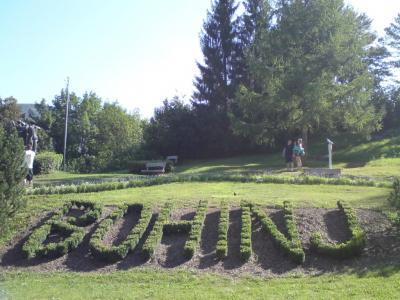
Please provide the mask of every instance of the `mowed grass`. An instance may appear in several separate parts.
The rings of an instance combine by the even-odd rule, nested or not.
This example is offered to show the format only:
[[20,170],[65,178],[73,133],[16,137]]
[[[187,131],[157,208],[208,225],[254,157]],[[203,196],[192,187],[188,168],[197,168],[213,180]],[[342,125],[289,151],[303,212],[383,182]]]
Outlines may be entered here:
[[95,193],[40,196],[29,196],[30,202],[47,202],[54,203],[80,199],[100,202],[107,205],[138,202],[159,205],[165,202],[173,202],[176,207],[193,206],[200,200],[205,199],[214,204],[218,204],[223,200],[237,205],[242,200],[246,200],[256,204],[265,205],[281,205],[284,200],[291,201],[295,207],[323,207],[330,208],[335,207],[338,200],[345,201],[355,207],[383,209],[388,207],[387,198],[390,192],[388,188],[349,186],[317,185],[295,185],[259,183],[209,182],[199,183],[175,183],[162,185],[101,192]]
[[363,274],[335,274],[312,277],[271,279],[269,280],[251,277],[245,277],[235,278],[224,276],[172,270],[166,271],[146,269],[137,269],[133,271],[117,272],[105,274],[87,273],[7,273],[0,275],[0,297],[10,297],[10,299],[167,299],[318,299],[398,299],[400,295],[400,274],[396,268],[391,268]]

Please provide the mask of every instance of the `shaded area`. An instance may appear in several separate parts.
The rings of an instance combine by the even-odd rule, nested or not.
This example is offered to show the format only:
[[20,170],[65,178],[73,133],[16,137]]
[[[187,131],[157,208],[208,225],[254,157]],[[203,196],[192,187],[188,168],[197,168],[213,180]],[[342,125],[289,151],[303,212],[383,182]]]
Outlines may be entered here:
[[201,238],[200,247],[200,251],[199,268],[202,269],[208,268],[218,263],[219,260],[216,254],[216,247],[218,240],[218,228],[220,216],[220,210],[212,209],[208,211],[206,216]]

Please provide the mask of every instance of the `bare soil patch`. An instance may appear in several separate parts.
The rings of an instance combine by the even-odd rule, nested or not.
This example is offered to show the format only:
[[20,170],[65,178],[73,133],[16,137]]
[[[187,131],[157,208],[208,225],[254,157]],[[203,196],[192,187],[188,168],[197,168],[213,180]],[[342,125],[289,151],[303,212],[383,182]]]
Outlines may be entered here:
[[[391,266],[400,266],[400,234],[391,225],[386,216],[379,212],[371,210],[357,209],[356,213],[360,223],[367,236],[367,245],[365,251],[360,257],[344,260],[333,259],[317,255],[310,250],[310,237],[313,232],[319,231],[327,241],[336,242],[342,242],[349,238],[349,234],[344,217],[337,209],[303,208],[294,210],[294,216],[300,235],[302,244],[306,254],[306,262],[302,265],[296,265],[277,248],[272,239],[264,230],[258,220],[253,220],[252,229],[252,240],[253,254],[249,261],[245,263],[240,259],[240,252],[241,209],[233,206],[230,211],[230,224],[228,232],[228,257],[222,261],[217,258],[215,253],[218,236],[217,232],[220,213],[220,209],[212,207],[208,209],[202,233],[199,249],[191,260],[185,259],[182,251],[189,234],[174,234],[164,235],[155,255],[155,259],[147,262],[141,254],[141,248],[152,228],[157,216],[155,211],[150,225],[136,250],[128,255],[124,260],[114,264],[107,264],[92,257],[88,246],[91,235],[97,228],[98,223],[85,227],[86,235],[84,240],[80,246],[66,255],[56,259],[39,259],[26,260],[21,253],[22,246],[33,230],[42,225],[51,215],[43,215],[42,219],[16,238],[11,244],[0,250],[0,270],[27,270],[35,272],[58,271],[99,272],[108,272],[131,269],[140,266],[155,268],[176,268],[232,275],[250,274],[268,277],[286,276],[297,274],[304,274],[315,275],[330,272],[338,272],[351,271],[359,273],[386,265]],[[122,241],[136,225],[140,215],[139,211],[130,211],[123,219],[117,222],[106,236],[105,243],[116,245]],[[266,208],[266,212],[273,220],[281,231],[287,235],[282,211],[274,208]],[[172,220],[192,220],[195,214],[195,209],[183,209],[172,212]],[[115,207],[105,207],[102,218],[103,220]]]

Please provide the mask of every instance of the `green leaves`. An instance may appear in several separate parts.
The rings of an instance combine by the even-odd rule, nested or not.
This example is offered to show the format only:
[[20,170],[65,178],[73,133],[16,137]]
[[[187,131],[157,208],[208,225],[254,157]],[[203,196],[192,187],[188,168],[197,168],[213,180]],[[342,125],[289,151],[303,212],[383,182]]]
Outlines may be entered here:
[[222,202],[220,207],[221,207],[219,222],[218,227],[218,240],[216,248],[216,255],[221,259],[225,258],[227,256],[228,248],[228,240],[229,218],[229,206],[227,202]]
[[310,240],[312,249],[318,253],[333,257],[340,258],[348,258],[359,255],[361,254],[366,244],[366,237],[357,220],[354,210],[349,206],[338,200],[337,206],[345,214],[346,220],[351,236],[350,240],[342,243],[334,244],[330,243],[326,243],[323,239],[321,233],[315,233],[311,236]]

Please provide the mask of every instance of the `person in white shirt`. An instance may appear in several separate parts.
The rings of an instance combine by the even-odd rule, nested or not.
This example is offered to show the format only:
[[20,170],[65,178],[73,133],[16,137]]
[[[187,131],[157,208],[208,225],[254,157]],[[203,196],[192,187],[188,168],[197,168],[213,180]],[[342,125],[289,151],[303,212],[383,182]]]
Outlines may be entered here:
[[27,149],[25,152],[25,162],[28,169],[28,173],[26,177],[26,182],[27,180],[28,184],[31,184],[33,179],[33,165],[36,152],[32,151],[32,145],[30,144],[28,144]]

